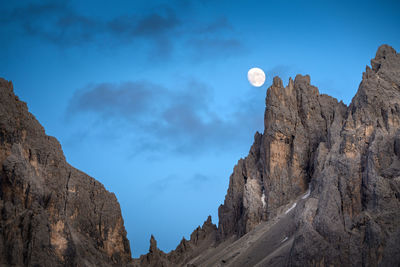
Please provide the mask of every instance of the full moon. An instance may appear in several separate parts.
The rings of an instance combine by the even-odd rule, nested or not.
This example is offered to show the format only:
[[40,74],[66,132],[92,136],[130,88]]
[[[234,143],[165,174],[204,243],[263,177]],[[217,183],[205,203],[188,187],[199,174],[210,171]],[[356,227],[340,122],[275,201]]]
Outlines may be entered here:
[[258,68],[254,67],[256,68],[251,68],[248,72],[248,79],[251,85],[257,87],[259,87],[263,85],[266,77],[264,72],[262,69]]

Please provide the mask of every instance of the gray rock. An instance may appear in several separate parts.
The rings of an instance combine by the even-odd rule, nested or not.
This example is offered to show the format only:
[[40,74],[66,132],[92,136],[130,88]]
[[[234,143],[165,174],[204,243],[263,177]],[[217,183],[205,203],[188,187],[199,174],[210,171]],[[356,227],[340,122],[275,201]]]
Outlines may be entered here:
[[46,135],[43,128],[28,110],[26,104],[18,99],[14,94],[12,83],[0,78],[0,266],[120,266],[129,263],[131,259],[129,243],[127,239],[119,204],[114,194],[109,192],[99,182],[69,165],[66,161],[58,141],[54,138]]
[[162,266],[166,267],[179,266],[184,266],[191,260],[210,248],[214,247],[217,243],[217,227],[211,222],[211,216],[209,216],[202,226],[194,230],[190,237],[190,241],[183,238],[176,249],[167,254],[157,248],[157,244],[153,236],[151,236],[149,253],[133,260],[133,266],[150,266],[155,267]]
[[320,95],[317,88],[311,85],[309,76],[297,75],[294,82],[290,79],[287,87],[283,87],[282,82],[278,77],[274,78],[272,86],[268,89],[266,101],[265,122],[264,134],[256,133],[254,142],[249,154],[245,159],[238,162],[230,179],[230,184],[224,204],[219,208],[219,230],[223,239],[233,234],[239,237],[250,231],[262,221],[276,216],[278,208],[288,203],[307,190],[314,166],[313,163],[319,143],[324,142],[329,145],[332,132],[331,125],[341,125],[346,109],[345,105],[326,95]]
[[[176,250],[164,257],[173,266],[400,266],[400,59],[400,55],[390,46],[382,45],[371,62],[372,68],[367,67],[357,93],[348,107],[330,96],[319,94],[318,89],[310,84],[310,77],[298,75],[285,88],[280,78],[275,77],[272,86],[267,90],[264,133],[255,133],[254,142],[247,157],[239,160],[233,171],[224,204],[219,207],[219,223],[215,240],[208,247],[201,249],[192,244],[191,250]],[[173,263],[169,257],[171,253],[180,254]],[[195,255],[191,254],[193,250],[197,251]]]
[[11,84],[0,79],[0,212],[0,265],[33,266],[183,266],[400,266],[400,55],[390,46],[382,45],[371,62],[372,68],[367,67],[357,93],[348,107],[330,96],[319,94],[318,89],[310,84],[310,77],[299,75],[285,87],[277,76],[267,92],[264,133],[255,133],[254,142],[247,157],[239,160],[231,176],[224,204],[220,206],[218,228],[213,224],[210,217],[191,234],[190,240],[183,239],[175,250],[165,254],[158,248],[155,238],[151,236],[149,253],[131,261],[129,247],[118,203],[114,195],[107,192],[101,184],[67,164],[58,141],[46,135],[42,127],[27,110],[26,105],[13,94]]

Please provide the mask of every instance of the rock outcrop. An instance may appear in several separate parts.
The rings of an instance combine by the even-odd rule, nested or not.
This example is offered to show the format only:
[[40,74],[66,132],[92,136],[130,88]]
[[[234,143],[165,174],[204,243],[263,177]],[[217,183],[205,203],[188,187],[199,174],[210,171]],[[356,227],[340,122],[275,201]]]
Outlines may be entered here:
[[131,261],[130,249],[119,206],[115,195],[109,192],[99,182],[69,165],[66,161],[59,143],[55,138],[46,135],[43,128],[28,110],[26,104],[18,99],[14,94],[12,83],[0,78],[0,266],[123,266]]
[[150,244],[149,253],[140,257],[140,258],[134,260],[134,267],[146,266],[157,267],[162,266],[166,267],[171,266],[184,266],[192,259],[198,256],[213,247],[217,244],[217,229],[216,225],[212,223],[210,215],[202,226],[194,230],[190,236],[190,240],[182,239],[176,249],[167,254],[158,249],[156,241],[152,234]]
[[319,201],[308,204],[314,211],[311,221],[300,225],[299,233],[295,238],[290,257],[290,264],[300,266],[299,263],[350,266],[396,266],[400,264],[400,164],[396,149],[400,133],[400,56],[392,47],[384,45],[378,49],[375,59],[371,61],[372,69],[367,67],[357,93],[346,111],[345,119],[337,132],[331,138],[330,145],[321,141],[318,147],[311,180],[312,196]]
[[0,266],[257,266],[400,266],[400,55],[390,46],[382,45],[364,73],[357,93],[348,107],[330,96],[321,94],[310,82],[310,77],[299,75],[285,87],[277,76],[267,91],[264,133],[256,133],[248,156],[235,166],[224,203],[220,206],[218,227],[212,223],[210,217],[191,234],[190,240],[183,239],[175,250],[165,254],[158,248],[155,238],[151,236],[149,253],[132,261],[118,202],[113,194],[107,192],[99,182],[68,165],[57,140],[46,135],[44,130],[14,93],[11,83],[0,79]]
[[332,97],[319,94],[318,89],[310,84],[310,76],[297,75],[293,83],[291,78],[287,87],[283,86],[281,79],[275,77],[272,84],[267,93],[265,117],[264,121],[265,127],[263,134],[256,133],[254,143],[247,158],[238,161],[230,178],[229,188],[224,204],[219,209],[219,230],[223,238],[232,235],[241,236],[250,231],[262,221],[276,216],[278,208],[288,203],[307,190],[312,176],[317,149],[320,143],[330,144],[332,136],[337,133],[346,111],[346,106]]
[[[348,107],[330,96],[319,93],[318,89],[310,84],[310,77],[299,75],[285,87],[279,77],[274,78],[272,86],[267,90],[264,133],[255,133],[254,142],[247,157],[240,160],[233,170],[224,204],[219,207],[219,224],[208,247],[192,255],[181,249],[182,244],[174,251],[163,256],[163,266],[398,266],[400,262],[400,55],[390,46],[382,45],[371,62],[372,68],[367,67],[357,93]],[[171,261],[171,254],[179,255],[175,261]],[[148,265],[142,261],[142,266]]]

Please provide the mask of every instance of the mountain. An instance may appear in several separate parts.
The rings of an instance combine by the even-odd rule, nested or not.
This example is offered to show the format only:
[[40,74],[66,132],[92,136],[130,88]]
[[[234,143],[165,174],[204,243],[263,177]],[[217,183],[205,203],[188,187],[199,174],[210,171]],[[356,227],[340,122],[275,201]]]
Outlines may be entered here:
[[165,253],[159,249],[155,238],[151,236],[149,253],[132,260],[119,205],[114,194],[108,192],[99,182],[69,165],[66,161],[59,143],[55,138],[46,135],[44,129],[28,111],[27,106],[14,95],[12,83],[0,78],[0,266],[256,266],[400,266],[400,55],[390,46],[382,45],[364,73],[357,93],[349,106],[327,95],[321,94],[310,82],[310,77],[298,75],[285,86],[277,76],[267,92],[263,133],[256,133],[248,157],[239,160],[233,171],[224,204],[220,206],[218,227],[213,224],[210,217],[192,233],[189,240],[183,239],[174,251]]
[[127,239],[119,204],[114,194],[107,191],[101,183],[69,165],[66,161],[59,143],[54,137],[47,136],[43,128],[28,110],[26,104],[18,99],[14,94],[12,83],[0,78],[0,266],[122,266],[131,261],[130,247]]
[[212,224],[210,218],[192,233],[190,240],[183,239],[176,249],[167,254],[158,249],[153,236],[149,253],[133,261],[136,266],[400,266],[400,56],[391,46],[383,45],[379,49],[364,73],[358,90],[349,107],[328,95],[320,94],[317,87],[311,85],[309,76],[297,75],[285,88],[280,78],[275,77],[267,92],[263,134],[257,132],[248,156],[237,163],[232,174],[224,204],[219,207],[219,220],[218,227]]

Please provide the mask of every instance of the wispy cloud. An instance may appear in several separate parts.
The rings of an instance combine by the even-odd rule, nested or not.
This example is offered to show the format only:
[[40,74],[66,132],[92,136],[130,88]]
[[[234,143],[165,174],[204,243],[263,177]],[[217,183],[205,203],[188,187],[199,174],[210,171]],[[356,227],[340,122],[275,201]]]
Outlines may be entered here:
[[128,129],[134,129],[135,140],[140,140],[133,145],[136,152],[163,150],[167,149],[173,152],[194,154],[201,151],[229,149],[236,144],[241,142],[244,138],[253,135],[249,131],[253,130],[255,125],[262,129],[262,107],[256,108],[252,101],[255,99],[249,98],[232,107],[229,114],[222,114],[213,108],[213,89],[200,82],[191,79],[183,88],[174,88],[174,90],[146,81],[128,82],[116,84],[108,83],[93,84],[77,90],[70,102],[67,111],[67,118],[73,119],[87,113],[99,117],[104,121],[119,121]]
[[60,2],[31,3],[22,7],[16,8],[4,13],[0,23],[4,26],[11,24],[15,24],[21,27],[24,33],[53,43],[60,46],[79,45],[87,43],[100,42],[105,40],[108,42],[122,42],[126,43],[139,38],[146,38],[155,41],[160,41],[171,32],[181,24],[173,10],[168,8],[160,8],[156,11],[145,14],[133,14],[129,16],[118,16],[110,20],[103,20],[96,17],[78,13],[67,1]]
[[107,83],[102,83],[89,85],[81,89],[76,91],[68,107],[68,116],[72,116],[79,112],[92,112],[109,119],[120,117],[133,121],[139,118],[144,114],[148,114],[156,112],[157,106],[152,104],[153,101],[157,102],[165,97],[169,97],[167,90],[161,86],[148,82],[140,81],[138,82],[127,82],[119,84]]
[[[179,43],[183,46],[190,46],[199,53],[203,53],[210,46],[210,56],[218,54],[212,51],[222,51],[226,54],[237,48],[241,48],[241,42],[236,37],[228,34],[233,32],[233,27],[224,16],[208,22],[202,22],[181,17],[172,5],[162,5],[147,12],[126,14],[105,18],[101,18],[78,12],[69,1],[48,2],[31,3],[11,9],[3,9],[0,21],[0,27],[17,27],[19,33],[35,37],[60,47],[75,47],[89,44],[101,47],[114,47],[120,45],[130,45],[150,47],[150,56],[169,56],[174,50],[175,46]],[[195,8],[188,4],[183,7],[188,9]]]
[[196,28],[196,33],[203,34],[218,32],[222,31],[222,32],[227,30],[231,31],[235,30],[233,26],[226,17],[220,17],[216,19],[205,25],[199,26],[197,30]]
[[284,65],[277,65],[271,68],[266,71],[266,75],[268,78],[272,78],[276,76],[278,76],[284,81],[288,80],[289,77],[291,72],[293,71],[293,67],[292,66]]
[[176,174],[172,174],[160,179],[158,179],[149,184],[152,191],[157,194],[165,192],[172,187],[182,188],[182,186],[189,190],[199,190],[199,189],[207,186],[211,181],[213,177],[211,177],[201,173],[194,173],[193,175],[182,177]]
[[217,58],[221,57],[225,58],[229,56],[234,55],[237,53],[243,52],[245,50],[241,42],[234,38],[208,37],[199,37],[201,38],[196,37],[191,39],[186,42],[193,50],[196,60],[203,59],[209,57]]

